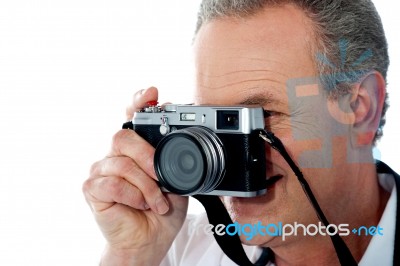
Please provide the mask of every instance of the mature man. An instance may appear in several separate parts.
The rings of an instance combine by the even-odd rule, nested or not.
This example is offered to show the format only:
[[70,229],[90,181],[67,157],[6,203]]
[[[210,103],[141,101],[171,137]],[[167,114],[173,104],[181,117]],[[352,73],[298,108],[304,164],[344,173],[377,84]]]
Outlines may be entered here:
[[[262,106],[268,114],[265,119],[266,129],[281,139],[291,157],[300,167],[324,213],[332,224],[348,224],[348,229],[376,226],[383,228],[383,235],[351,234],[342,237],[356,261],[363,265],[390,265],[400,262],[395,239],[396,189],[394,182],[397,175],[383,166],[387,173],[377,173],[377,167],[372,156],[372,146],[381,134],[386,106],[386,74],[389,62],[386,42],[380,19],[370,0],[286,0],[204,0],[200,9],[196,34],[194,41],[196,72],[195,104]],[[190,223],[185,220],[188,201],[186,197],[160,192],[153,167],[154,148],[131,130],[121,130],[114,137],[110,153],[102,160],[93,165],[90,178],[84,183],[84,194],[108,243],[102,258],[102,265],[235,265],[215,243],[213,237],[203,234],[190,235],[191,227],[208,222],[203,215]],[[251,198],[225,197],[221,198],[233,221],[242,224],[318,224],[318,219],[292,170],[277,151],[266,145],[267,178],[274,177],[265,195]],[[285,238],[271,235],[257,235],[250,239],[242,234],[241,239],[250,258],[255,261],[260,254],[259,247],[269,247],[274,255],[270,262],[276,265],[339,265],[335,250],[328,235],[307,236],[299,234]],[[128,120],[150,100],[157,100],[158,94],[156,87],[137,92],[127,112]]]

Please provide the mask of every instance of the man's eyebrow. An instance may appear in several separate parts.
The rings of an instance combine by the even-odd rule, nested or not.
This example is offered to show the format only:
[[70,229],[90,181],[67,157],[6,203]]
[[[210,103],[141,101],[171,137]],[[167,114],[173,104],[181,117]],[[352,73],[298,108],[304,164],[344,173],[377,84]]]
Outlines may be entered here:
[[260,106],[269,105],[283,105],[283,102],[273,97],[272,95],[268,94],[255,94],[249,96],[239,103],[241,105],[256,105]]

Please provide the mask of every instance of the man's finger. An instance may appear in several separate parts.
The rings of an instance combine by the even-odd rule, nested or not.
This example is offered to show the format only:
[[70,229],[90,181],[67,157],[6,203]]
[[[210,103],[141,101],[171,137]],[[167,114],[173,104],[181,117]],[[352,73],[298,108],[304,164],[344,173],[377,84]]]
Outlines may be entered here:
[[134,113],[139,111],[143,108],[147,106],[147,102],[152,101],[157,101],[158,99],[158,91],[156,87],[150,87],[150,88],[143,90],[141,90],[135,93],[131,104],[127,107],[126,111],[126,115],[127,121],[128,121],[132,120]]
[[155,150],[152,146],[132,130],[123,129],[119,131],[115,134],[113,138],[112,149],[107,157],[126,156],[133,159],[144,171],[147,174],[154,179],[157,180],[154,169],[154,163],[153,161]]

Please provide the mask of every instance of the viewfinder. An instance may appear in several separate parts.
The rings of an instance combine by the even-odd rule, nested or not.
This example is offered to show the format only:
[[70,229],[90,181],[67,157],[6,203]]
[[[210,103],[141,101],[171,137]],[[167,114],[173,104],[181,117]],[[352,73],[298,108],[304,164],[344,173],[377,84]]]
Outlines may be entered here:
[[227,110],[217,110],[217,129],[220,130],[238,130],[239,128],[239,111]]

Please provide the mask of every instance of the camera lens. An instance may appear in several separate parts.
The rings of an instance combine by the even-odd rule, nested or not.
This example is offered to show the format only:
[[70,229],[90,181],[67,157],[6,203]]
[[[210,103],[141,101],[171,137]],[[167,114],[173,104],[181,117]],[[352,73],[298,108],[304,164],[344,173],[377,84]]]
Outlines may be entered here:
[[199,148],[190,139],[185,136],[181,136],[177,135],[170,139],[163,145],[158,162],[161,177],[160,180],[163,180],[175,189],[184,191],[198,186],[204,173],[204,159]]
[[221,182],[225,169],[225,157],[221,142],[215,133],[208,128],[200,127],[191,127],[175,131],[164,138],[160,141],[156,149],[154,162],[157,176],[161,185],[171,192],[182,195],[191,195],[210,192],[216,188]]

